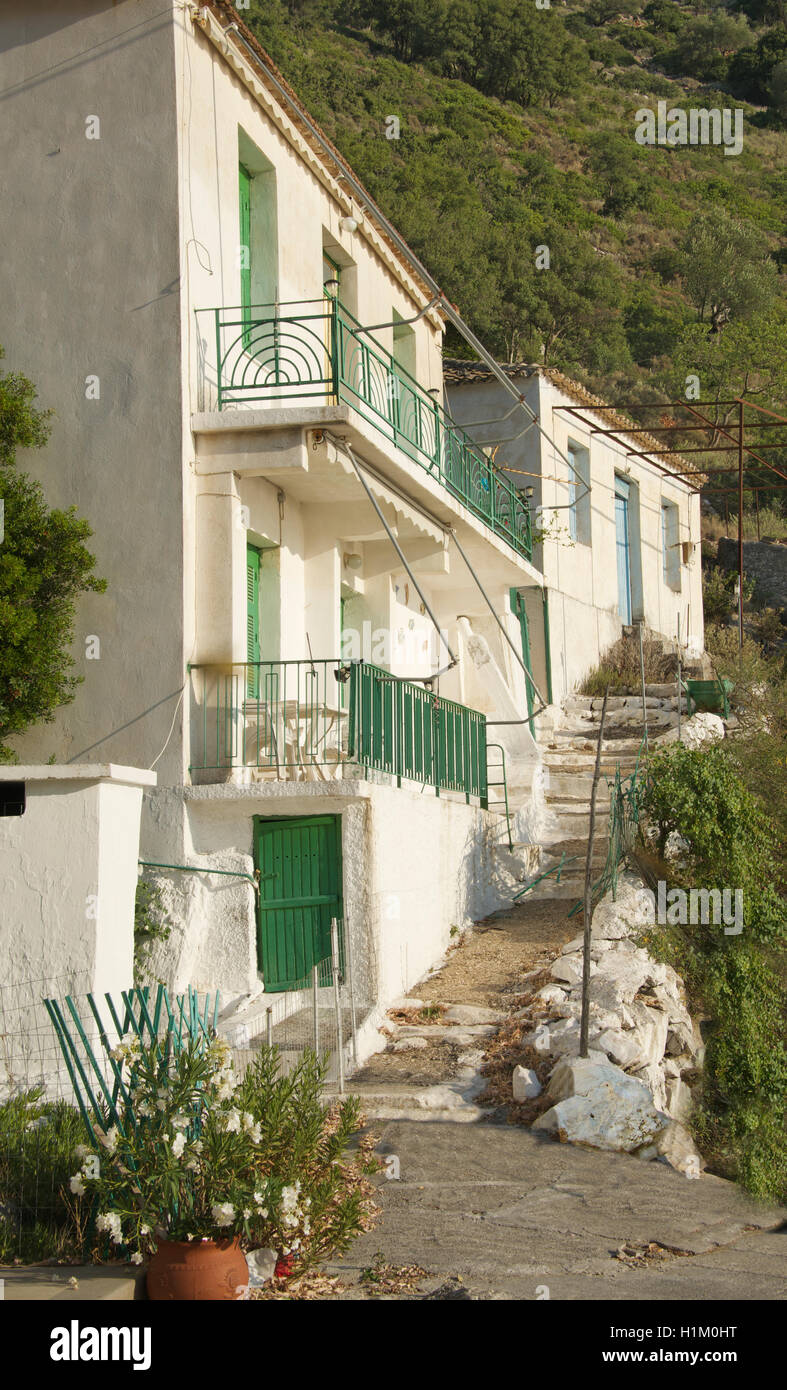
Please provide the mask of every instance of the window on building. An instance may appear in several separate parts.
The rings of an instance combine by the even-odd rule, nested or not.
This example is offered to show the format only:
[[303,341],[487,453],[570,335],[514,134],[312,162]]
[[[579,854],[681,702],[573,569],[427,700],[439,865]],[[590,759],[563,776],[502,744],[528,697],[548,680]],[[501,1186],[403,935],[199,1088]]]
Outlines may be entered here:
[[239,130],[238,140],[239,162],[239,261],[241,301],[245,317],[252,309],[251,318],[267,317],[264,310],[272,308],[278,298],[278,220],[276,175],[274,167],[244,132]]
[[567,449],[567,455],[572,467],[569,473],[569,531],[571,539],[576,543],[590,545],[591,539],[590,450],[570,440]]
[[24,781],[9,781],[0,783],[0,817],[20,816],[24,814],[26,807],[26,787]]
[[661,509],[662,535],[662,569],[664,582],[675,591],[681,591],[681,559],[679,539],[679,510],[676,504],[662,500]]
[[342,267],[323,249],[323,290],[326,297],[341,299],[341,287]]

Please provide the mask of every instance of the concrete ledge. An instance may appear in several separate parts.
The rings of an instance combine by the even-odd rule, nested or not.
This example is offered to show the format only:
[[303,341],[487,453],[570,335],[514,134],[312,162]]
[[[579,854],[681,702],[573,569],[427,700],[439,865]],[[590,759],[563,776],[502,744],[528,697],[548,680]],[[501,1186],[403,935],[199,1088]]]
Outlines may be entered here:
[[125,1265],[53,1266],[37,1266],[22,1267],[0,1267],[0,1279],[3,1284],[3,1301],[60,1301],[64,1302],[97,1301],[133,1301],[146,1299],[146,1267]]
[[84,782],[109,781],[117,784],[139,786],[156,786],[157,774],[151,770],[109,763],[88,764],[84,763],[62,764],[31,764],[3,765],[0,769],[0,781],[61,781]]

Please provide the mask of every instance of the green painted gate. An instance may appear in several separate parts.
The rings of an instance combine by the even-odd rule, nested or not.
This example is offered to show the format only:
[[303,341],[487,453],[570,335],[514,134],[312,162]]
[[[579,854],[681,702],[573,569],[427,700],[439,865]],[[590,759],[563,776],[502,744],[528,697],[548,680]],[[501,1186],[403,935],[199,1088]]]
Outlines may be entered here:
[[331,955],[330,927],[332,918],[342,919],[341,816],[324,815],[283,819],[254,817],[254,844],[255,866],[260,870],[260,888],[258,930],[258,967],[263,972],[266,990],[283,990],[307,979],[313,967]]

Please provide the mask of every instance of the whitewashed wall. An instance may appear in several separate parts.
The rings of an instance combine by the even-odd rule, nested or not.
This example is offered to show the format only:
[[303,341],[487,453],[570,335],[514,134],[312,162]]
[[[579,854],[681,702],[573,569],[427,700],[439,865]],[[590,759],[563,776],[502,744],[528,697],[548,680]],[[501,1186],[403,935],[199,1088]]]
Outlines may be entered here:
[[13,766],[0,768],[0,784],[23,780],[26,790],[26,808],[22,816],[0,816],[0,981],[4,986],[32,981],[58,981],[62,989],[70,981],[78,992],[123,990],[133,983],[133,944],[134,904],[138,875],[140,813],[143,787],[155,785],[155,773],[109,764],[91,765]]
[[[364,1004],[386,1003],[419,980],[452,941],[451,927],[462,929],[508,901],[519,870],[505,849],[504,820],[494,813],[423,790],[350,780],[336,783],[268,783],[265,788],[218,785],[196,787],[185,792],[190,845],[189,863],[251,873],[253,816],[334,814],[342,816],[345,927],[352,932],[358,995]],[[152,961],[154,973],[165,973],[177,989],[190,982],[199,989],[219,987],[228,999],[258,988],[254,894],[248,882],[191,875],[161,875],[172,902],[182,903],[170,942]]]

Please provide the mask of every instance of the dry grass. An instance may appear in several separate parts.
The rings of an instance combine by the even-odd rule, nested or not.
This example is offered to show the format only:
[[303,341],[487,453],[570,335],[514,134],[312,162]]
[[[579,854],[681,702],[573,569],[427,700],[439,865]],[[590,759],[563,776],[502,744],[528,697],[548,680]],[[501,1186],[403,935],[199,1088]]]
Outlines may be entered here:
[[[579,688],[579,693],[594,696],[602,696],[608,685],[611,693],[638,691],[641,685],[639,642],[623,636],[605,652],[598,667],[589,672]],[[675,680],[677,667],[675,654],[664,652],[662,641],[645,634],[643,638],[643,654],[646,683],[661,683]]]
[[[524,1040],[532,1032],[535,1024],[554,1016],[554,1011],[547,1005],[533,999],[534,993],[551,979],[545,969],[529,982],[530,992],[522,995],[512,1003],[514,1011],[503,1024],[486,1049],[482,1073],[487,1083],[485,1089],[477,1098],[477,1104],[505,1111],[508,1124],[529,1126],[548,1106],[543,1089],[539,1096],[524,1102],[514,1102],[512,1090],[513,1069],[518,1065],[533,1069],[544,1089],[553,1064],[552,1059],[538,1052]],[[528,1016],[516,1017],[516,1013],[528,1007]]]

